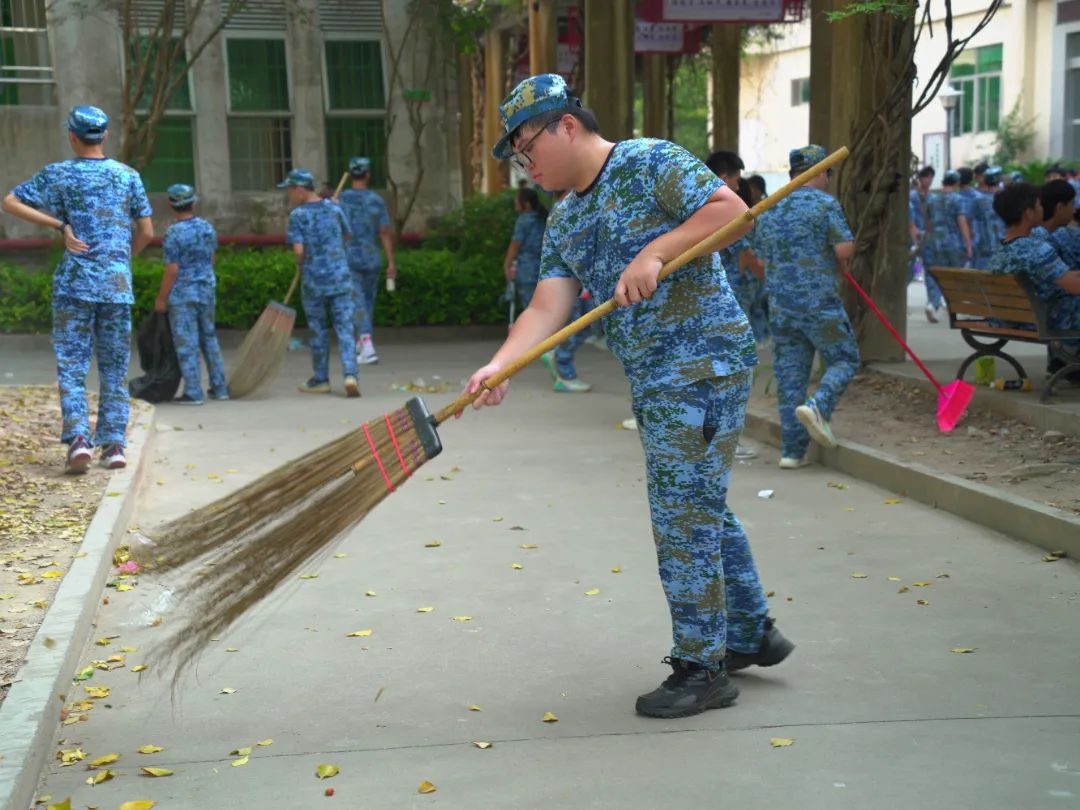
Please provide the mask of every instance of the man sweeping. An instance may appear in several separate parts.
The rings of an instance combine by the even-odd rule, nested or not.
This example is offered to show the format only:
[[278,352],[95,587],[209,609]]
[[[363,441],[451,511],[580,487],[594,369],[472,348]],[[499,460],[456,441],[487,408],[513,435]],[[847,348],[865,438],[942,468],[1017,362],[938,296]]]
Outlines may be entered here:
[[[743,423],[756,355],[750,326],[725,282],[716,254],[693,261],[662,284],[656,282],[662,265],[745,211],[745,205],[710,170],[682,148],[662,140],[641,139],[612,143],[601,137],[595,116],[571,95],[559,75],[539,75],[521,82],[499,108],[506,133],[494,148],[494,157],[513,160],[545,189],[572,189],[551,213],[543,243],[540,278],[534,297],[500,350],[467,381],[467,392],[479,391],[485,380],[526,350],[564,326],[583,285],[602,300],[614,296],[621,307],[604,321],[609,346],[624,366],[646,457],[650,505],[660,576],[670,606],[674,643],[668,659],[673,672],[658,688],[637,698],[636,711],[654,717],[681,717],[732,704],[739,692],[726,673],[752,665],[771,666],[783,660],[793,648],[767,616],[767,606],[745,533],[726,501],[733,452]],[[475,407],[500,404],[508,390],[505,382],[477,398]]]
[[[126,380],[130,354],[132,288],[130,263],[153,239],[152,211],[141,180],[136,171],[103,155],[109,120],[101,108],[77,105],[67,118],[68,140],[76,159],[50,164],[4,197],[3,210],[28,222],[56,230],[63,235],[65,250],[53,276],[53,343],[57,366],[63,425],[60,440],[68,445],[66,472],[83,474],[91,462],[93,445],[101,447],[100,463],[110,470],[124,467],[129,398]],[[92,438],[84,383],[95,349],[100,382],[100,399],[95,433]]]
[[278,188],[286,188],[289,202],[293,207],[288,220],[286,242],[292,246],[301,278],[301,294],[304,311],[312,336],[310,342],[314,375],[298,387],[302,393],[330,393],[329,370],[329,330],[331,325],[336,333],[343,372],[345,393],[349,397],[360,397],[357,375],[352,288],[345,251],[345,241],[350,235],[349,224],[341,208],[331,200],[321,198],[316,191],[313,174],[303,169],[292,169]]

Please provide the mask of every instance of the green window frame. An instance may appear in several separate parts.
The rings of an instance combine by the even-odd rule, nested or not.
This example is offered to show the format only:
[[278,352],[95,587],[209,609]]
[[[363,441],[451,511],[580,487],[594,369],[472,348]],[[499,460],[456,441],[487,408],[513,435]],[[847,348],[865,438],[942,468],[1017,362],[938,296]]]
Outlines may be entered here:
[[949,133],[954,136],[983,132],[995,132],[999,129],[1001,112],[1001,88],[1003,61],[1003,45],[997,44],[966,50],[959,55],[950,70],[950,85],[961,93],[959,101],[952,113]]
[[165,116],[160,119],[156,128],[156,138],[151,161],[141,171],[142,179],[147,192],[163,192],[173,183],[185,183],[195,186],[194,118],[190,116]]
[[286,116],[230,116],[228,120],[228,137],[230,153],[230,171],[232,191],[267,191],[283,180],[292,167],[291,119]]
[[56,105],[56,90],[46,18],[46,0],[0,0],[0,106],[32,105],[51,106]]
[[249,38],[227,37],[226,44],[230,112],[286,112],[290,110],[288,72],[285,41],[281,38]]
[[384,110],[386,106],[381,42],[377,40],[343,40],[329,39],[324,42],[324,60],[327,94],[327,109],[332,110]]
[[273,189],[276,183],[281,182],[292,167],[292,145],[288,65],[285,40],[281,37],[240,37],[231,35],[226,38],[226,61],[228,80],[230,114],[227,123],[230,154],[230,175],[232,191],[265,191]]
[[356,155],[369,156],[372,162],[371,175],[371,187],[376,188],[386,188],[386,147],[385,126],[383,118],[348,117],[328,117],[325,122],[327,163],[329,171],[328,176],[332,179],[339,178],[348,168],[349,158]]
[[[180,82],[166,105],[166,110],[188,112],[192,110],[191,75],[187,70],[186,48],[182,48],[178,59],[173,71],[173,78],[179,75],[184,75],[184,80]],[[142,37],[138,46],[144,54],[141,58],[150,60],[151,65],[155,57],[155,44],[147,37]],[[149,78],[141,96],[135,110],[142,111],[148,110],[153,88]],[[179,38],[171,38],[169,48],[175,47],[179,42]],[[129,67],[134,71],[135,65]]]

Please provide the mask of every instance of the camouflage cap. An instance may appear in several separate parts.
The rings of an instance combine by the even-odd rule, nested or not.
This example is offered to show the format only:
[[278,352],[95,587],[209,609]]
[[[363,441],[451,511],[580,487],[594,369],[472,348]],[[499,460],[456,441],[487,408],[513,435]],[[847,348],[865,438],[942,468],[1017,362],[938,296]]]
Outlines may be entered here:
[[789,163],[791,171],[798,172],[804,172],[827,158],[827,154],[824,148],[818,145],[811,144],[800,148],[794,149],[789,152]]
[[942,184],[945,186],[949,186],[958,185],[960,182],[960,173],[954,170],[950,170],[945,172],[942,179]]
[[198,200],[194,187],[187,184],[180,183],[171,185],[167,188],[167,192],[169,203],[174,206],[184,206],[195,203]]
[[81,140],[90,143],[100,143],[104,138],[108,127],[109,119],[106,113],[98,107],[87,106],[76,106],[70,111],[66,122],[68,130]]
[[994,165],[996,166],[990,166],[985,170],[984,177],[985,182],[990,183],[995,183],[1000,181],[1003,175],[1003,167]]
[[369,157],[355,156],[349,159],[348,166],[349,172],[353,174],[361,174],[369,172],[371,168],[371,161]]
[[281,189],[293,186],[298,186],[313,190],[315,186],[315,179],[311,172],[301,169],[296,168],[291,170],[283,181],[277,184],[277,188]]
[[506,160],[512,157],[511,136],[522,124],[535,117],[544,113],[581,104],[580,99],[572,99],[568,94],[566,83],[562,77],[556,74],[544,74],[527,78],[519,83],[499,107],[499,114],[504,126],[504,133],[491,152],[496,159]]

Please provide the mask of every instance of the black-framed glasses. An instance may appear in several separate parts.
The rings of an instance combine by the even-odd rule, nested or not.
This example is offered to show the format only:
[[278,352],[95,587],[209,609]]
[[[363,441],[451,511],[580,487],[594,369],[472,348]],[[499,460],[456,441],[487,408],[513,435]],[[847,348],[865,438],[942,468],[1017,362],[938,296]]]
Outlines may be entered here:
[[524,173],[533,167],[534,162],[528,152],[534,143],[548,128],[543,126],[537,133],[533,135],[525,145],[519,150],[513,153],[509,160]]

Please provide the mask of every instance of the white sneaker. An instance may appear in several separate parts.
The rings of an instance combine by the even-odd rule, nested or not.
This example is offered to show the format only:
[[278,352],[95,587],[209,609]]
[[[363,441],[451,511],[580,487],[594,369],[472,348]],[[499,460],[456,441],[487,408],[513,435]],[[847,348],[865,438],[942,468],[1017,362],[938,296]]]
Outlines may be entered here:
[[365,365],[378,363],[378,357],[372,339],[370,335],[361,335],[360,350],[357,359],[357,363]]
[[558,378],[553,385],[553,390],[557,392],[578,393],[584,393],[590,391],[592,386],[578,379],[570,379]]
[[817,443],[829,448],[835,448],[837,443],[828,423],[820,413],[813,399],[808,399],[805,405],[800,406],[795,409],[796,418],[807,429],[811,436]]
[[758,452],[750,446],[738,443],[734,455],[735,459],[740,460],[747,460],[755,458],[758,456]]
[[782,457],[779,463],[779,467],[782,469],[798,469],[809,465],[810,461],[805,457],[800,458]]
[[638,431],[638,426],[635,418],[630,418],[629,419],[623,420],[620,425],[622,429],[632,431]]
[[930,323],[935,324],[939,322],[939,320],[936,308],[929,303],[927,303],[924,310],[926,318]]

